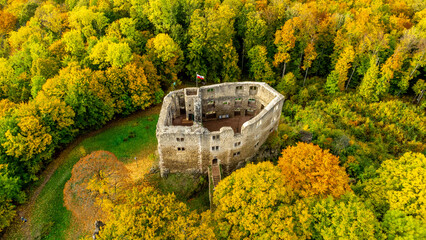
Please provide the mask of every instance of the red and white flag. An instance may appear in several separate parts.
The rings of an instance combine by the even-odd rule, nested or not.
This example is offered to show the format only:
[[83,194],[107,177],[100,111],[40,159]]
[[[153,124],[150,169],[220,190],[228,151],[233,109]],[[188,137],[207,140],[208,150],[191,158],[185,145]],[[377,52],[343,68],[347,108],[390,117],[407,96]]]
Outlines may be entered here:
[[197,74],[197,79],[199,79],[204,80],[204,76],[202,76]]

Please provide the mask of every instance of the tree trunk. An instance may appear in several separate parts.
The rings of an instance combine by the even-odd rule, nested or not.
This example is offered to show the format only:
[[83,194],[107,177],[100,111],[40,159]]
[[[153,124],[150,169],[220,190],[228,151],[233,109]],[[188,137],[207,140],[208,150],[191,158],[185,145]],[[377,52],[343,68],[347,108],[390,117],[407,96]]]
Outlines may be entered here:
[[421,100],[423,96],[424,92],[424,90],[422,90],[421,93],[420,93],[418,98],[417,99],[417,104],[420,103]]
[[286,62],[284,62],[283,70],[282,74],[282,78],[284,78],[286,67]]
[[348,87],[352,77],[355,71],[357,66],[354,66],[353,70],[349,79],[346,85],[345,89],[346,91]]
[[307,68],[305,74],[303,85],[304,88],[305,84],[305,83],[308,72],[309,68]]
[[303,49],[300,54],[300,59],[298,69],[300,69],[302,63],[303,51]]

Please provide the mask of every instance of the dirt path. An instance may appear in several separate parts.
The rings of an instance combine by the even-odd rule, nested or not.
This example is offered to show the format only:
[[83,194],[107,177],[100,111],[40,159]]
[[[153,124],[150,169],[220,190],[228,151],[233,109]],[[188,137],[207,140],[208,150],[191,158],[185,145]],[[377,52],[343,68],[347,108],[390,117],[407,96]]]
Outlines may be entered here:
[[157,105],[148,109],[138,111],[125,118],[115,119],[110,121],[103,127],[99,129],[82,135],[77,138],[64,149],[61,152],[58,157],[53,160],[41,174],[38,178],[43,179],[41,184],[34,190],[29,194],[29,200],[25,204],[18,206],[17,211],[17,215],[9,227],[5,231],[1,239],[8,239],[8,234],[20,231],[25,239],[31,239],[31,219],[26,223],[22,223],[20,219],[21,215],[27,218],[32,215],[31,214],[36,200],[46,184],[50,179],[57,169],[58,167],[62,165],[71,151],[76,147],[84,140],[94,136],[113,127],[120,125],[135,119],[141,117],[159,113],[162,105]]

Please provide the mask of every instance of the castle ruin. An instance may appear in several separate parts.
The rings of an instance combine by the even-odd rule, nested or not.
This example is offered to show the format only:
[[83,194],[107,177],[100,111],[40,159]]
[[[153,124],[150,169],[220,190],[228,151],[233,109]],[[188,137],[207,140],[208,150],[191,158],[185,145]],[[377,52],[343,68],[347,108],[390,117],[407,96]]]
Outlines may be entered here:
[[284,100],[284,96],[265,83],[257,82],[236,82],[232,83],[225,83],[195,88],[187,88],[170,92],[164,99],[157,126],[158,151],[160,160],[159,164],[161,175],[180,172],[206,174],[210,165],[221,165],[226,175],[237,168],[241,163],[249,161],[256,153],[259,148],[266,140],[270,133],[277,129]]

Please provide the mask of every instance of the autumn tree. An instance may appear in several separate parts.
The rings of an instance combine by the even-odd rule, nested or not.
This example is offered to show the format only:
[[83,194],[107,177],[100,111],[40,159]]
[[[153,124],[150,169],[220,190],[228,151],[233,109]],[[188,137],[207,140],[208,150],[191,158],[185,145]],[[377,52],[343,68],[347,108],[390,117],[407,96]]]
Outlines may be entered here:
[[191,212],[185,204],[176,200],[175,195],[162,195],[157,192],[151,187],[147,186],[137,188],[133,188],[122,195],[123,202],[110,208],[110,217],[105,226],[100,232],[98,239],[189,239],[215,239],[213,230],[210,224],[208,212],[202,216],[198,215],[195,211]]
[[81,7],[75,8],[70,12],[69,11],[69,16],[68,21],[71,28],[82,32],[82,33],[86,39],[90,38],[92,36],[100,36],[103,32],[104,28],[108,25],[108,18],[106,18],[102,12],[96,12],[91,9],[84,6]]
[[412,88],[416,95],[413,101],[414,102],[421,103],[421,106],[424,108],[426,108],[426,101],[421,101],[423,98],[425,94],[426,90],[426,84],[424,80],[423,79],[419,79],[416,83]]
[[0,123],[0,131],[1,135],[0,140],[1,150],[0,159],[4,162],[8,163],[11,172],[18,173],[23,183],[26,183],[32,180],[36,180],[38,171],[41,169],[44,161],[50,160],[56,148],[63,144],[68,143],[72,138],[75,132],[72,126],[73,122],[74,113],[70,107],[65,105],[65,103],[55,98],[46,98],[43,94],[39,94],[35,100],[28,103],[23,103],[14,106],[6,103],[5,107],[10,109],[4,111]]
[[13,111],[16,106],[17,105],[13,102],[7,99],[4,99],[0,100],[0,118],[1,118],[9,114]]
[[213,216],[216,226],[216,234],[219,238],[224,239],[261,238],[268,239],[304,239],[309,238],[310,234],[307,230],[310,223],[310,216],[307,211],[307,206],[300,201],[297,201],[290,186],[283,178],[278,168],[274,166],[269,162],[265,162],[255,165],[251,164],[234,172],[229,176],[223,179],[216,188],[213,197],[213,202],[216,206]]
[[8,128],[1,128],[2,137],[0,139],[0,144],[2,145],[5,155],[10,158],[7,162],[10,164],[11,170],[18,171],[18,169],[26,173],[24,181],[25,182],[38,179],[36,175],[41,168],[43,160],[46,160],[50,158],[53,152],[51,147],[52,137],[49,132],[49,128],[37,117],[36,110],[37,110],[33,104],[20,104],[11,116],[5,119],[8,126]]
[[425,179],[426,175],[426,157],[421,153],[408,152],[396,160],[391,159],[384,161],[381,166],[377,171],[378,177],[370,180],[366,183],[365,193],[367,197],[372,199],[379,213],[384,214],[388,209],[392,210],[396,210],[419,219],[425,221],[426,217],[426,198],[424,198],[424,193],[426,190],[426,183],[421,179]]
[[71,63],[67,68],[63,68],[54,78],[48,79],[46,83],[43,86],[43,90],[48,97],[55,97],[62,100],[74,110],[75,116],[74,120],[76,125],[81,129],[95,126],[99,126],[111,119],[114,113],[113,108],[113,101],[107,88],[93,77],[91,69],[85,68],[81,68]]
[[330,195],[334,197],[338,197],[348,191],[351,191],[348,182],[349,182],[349,178],[345,171],[345,169],[339,166],[339,157],[334,156],[327,150],[323,150],[318,146],[301,142],[300,142],[295,146],[282,150],[282,155],[279,159],[278,165],[280,167],[285,180],[301,197],[318,196],[324,197]]
[[[345,84],[347,79],[348,71],[351,67],[351,63],[354,61],[355,53],[352,46],[350,45],[346,47],[345,47],[342,53],[337,61],[335,68],[338,78],[337,85],[339,90],[342,91],[345,89]],[[334,72],[330,73],[333,74],[333,73]]]
[[309,68],[312,66],[312,63],[316,58],[318,54],[316,53],[314,39],[313,37],[310,42],[309,42],[304,50],[304,58],[302,68],[304,71],[305,69],[304,85],[306,80]]
[[87,228],[91,228],[92,224],[97,220],[106,220],[106,213],[102,210],[102,206],[110,206],[116,203],[120,193],[126,190],[130,183],[130,179],[128,171],[124,164],[117,159],[114,154],[106,151],[95,151],[79,160],[73,167],[70,180],[67,181],[64,188],[64,204]]
[[48,97],[43,91],[37,95],[32,103],[36,107],[38,115],[40,119],[49,129],[49,133],[52,137],[53,148],[56,148],[68,143],[72,140],[77,130],[74,125],[74,121],[75,113],[72,108],[68,105],[62,100],[56,97]]
[[0,10],[0,36],[1,36],[13,30],[15,27],[17,19],[14,15],[6,11],[2,10]]
[[309,212],[313,216],[311,230],[313,239],[383,239],[379,221],[376,218],[373,211],[360,199],[352,193],[348,193],[341,196],[341,199],[335,200],[331,197],[319,200],[309,199],[314,203],[310,205]]
[[150,60],[156,67],[161,77],[162,86],[166,88],[170,87],[173,82],[179,82],[177,75],[183,68],[183,53],[181,49],[177,43],[167,34],[162,33],[157,35],[153,38],[148,41],[146,46],[147,50],[147,54]]
[[127,92],[131,99],[132,99],[132,103],[135,109],[144,109],[153,104],[159,103],[162,99],[163,93],[160,87],[160,80],[156,70],[152,62],[148,61],[146,57],[135,56],[135,59],[124,68],[124,72],[128,82],[127,88],[128,86]]
[[45,28],[57,34],[60,34],[62,29],[62,23],[64,19],[63,20],[62,14],[59,8],[53,4],[51,3],[45,3],[37,8],[37,9],[34,16],[39,24]]
[[296,17],[285,22],[281,29],[277,30],[275,34],[275,40],[274,42],[277,47],[277,52],[274,57],[274,64],[277,68],[281,63],[284,63],[282,73],[282,77],[284,77],[287,63],[291,60],[290,52],[295,46],[296,39],[295,32],[295,28],[300,25],[300,18]]

